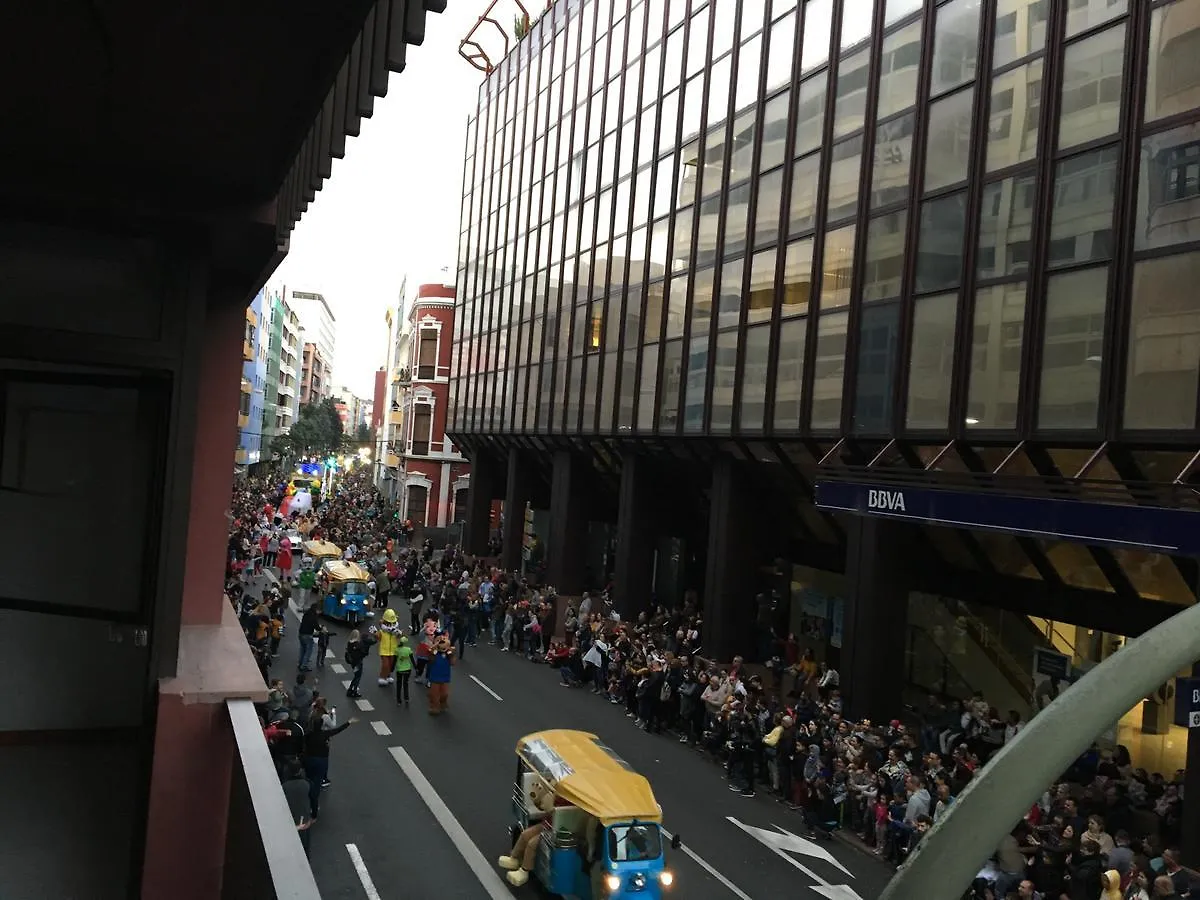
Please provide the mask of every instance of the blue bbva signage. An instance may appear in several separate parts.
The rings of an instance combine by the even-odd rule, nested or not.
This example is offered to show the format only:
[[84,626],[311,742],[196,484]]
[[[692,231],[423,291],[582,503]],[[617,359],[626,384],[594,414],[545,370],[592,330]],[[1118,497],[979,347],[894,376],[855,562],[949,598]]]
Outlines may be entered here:
[[1191,556],[1200,555],[1200,512],[1182,509],[1093,502],[1068,498],[1034,497],[920,487],[895,487],[856,482],[818,481],[815,486],[816,505],[822,509],[865,515],[912,520],[949,527],[988,530],[1117,547],[1150,549],[1158,552]]

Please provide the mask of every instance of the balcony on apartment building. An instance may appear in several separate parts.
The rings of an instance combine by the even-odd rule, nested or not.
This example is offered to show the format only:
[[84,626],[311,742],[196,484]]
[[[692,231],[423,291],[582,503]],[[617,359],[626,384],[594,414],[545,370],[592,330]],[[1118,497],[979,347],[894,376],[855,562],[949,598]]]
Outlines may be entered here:
[[256,900],[260,898],[288,898],[292,900],[320,900],[320,895],[269,751],[252,700],[232,699],[224,701],[238,751],[238,763],[233,766],[224,866],[222,900]]

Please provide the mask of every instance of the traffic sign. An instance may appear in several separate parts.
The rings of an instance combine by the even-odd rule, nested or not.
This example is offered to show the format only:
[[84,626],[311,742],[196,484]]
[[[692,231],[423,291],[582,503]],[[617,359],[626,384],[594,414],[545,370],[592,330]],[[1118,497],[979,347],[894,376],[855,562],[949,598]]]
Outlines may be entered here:
[[1176,678],[1176,684],[1175,695],[1174,724],[1190,728],[1200,727],[1200,678]]

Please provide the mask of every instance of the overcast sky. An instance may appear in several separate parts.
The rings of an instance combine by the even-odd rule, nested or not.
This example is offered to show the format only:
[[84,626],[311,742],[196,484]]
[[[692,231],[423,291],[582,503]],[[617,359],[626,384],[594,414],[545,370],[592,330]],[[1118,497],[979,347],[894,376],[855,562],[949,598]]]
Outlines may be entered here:
[[[333,161],[332,174],[293,232],[290,253],[270,281],[270,287],[320,292],[326,297],[337,320],[337,345],[334,363],[334,382],[369,400],[373,391],[373,373],[385,363],[386,341],[385,309],[395,304],[406,273],[410,283],[453,281],[457,244],[466,117],[475,107],[483,74],[459,56],[458,46],[486,7],[486,0],[449,0],[445,14],[428,15],[425,44],[408,48],[406,71],[390,75],[388,96],[376,100],[374,116],[363,121],[361,135],[348,139],[345,159]],[[496,16],[511,29],[512,14]]]

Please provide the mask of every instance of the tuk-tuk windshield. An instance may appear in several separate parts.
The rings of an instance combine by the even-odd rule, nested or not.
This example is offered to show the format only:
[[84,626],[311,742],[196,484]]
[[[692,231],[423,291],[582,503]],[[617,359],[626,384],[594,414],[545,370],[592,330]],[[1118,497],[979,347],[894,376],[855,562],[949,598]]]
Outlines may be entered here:
[[634,824],[613,825],[609,830],[608,843],[609,857],[612,862],[632,862],[653,860],[662,856],[661,830],[657,824]]

